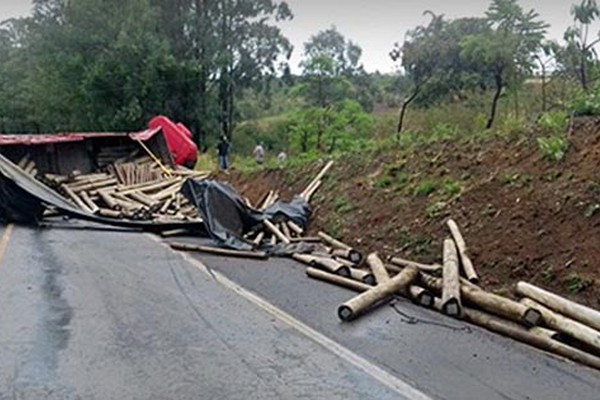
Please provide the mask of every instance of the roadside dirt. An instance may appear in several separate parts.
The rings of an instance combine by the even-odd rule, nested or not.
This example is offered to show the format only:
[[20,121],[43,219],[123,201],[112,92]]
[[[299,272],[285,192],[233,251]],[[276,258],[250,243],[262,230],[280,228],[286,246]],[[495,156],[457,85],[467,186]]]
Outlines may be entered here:
[[[372,160],[351,159],[338,161],[312,202],[314,214],[311,231],[325,230],[366,252],[378,251],[384,255],[397,255],[423,262],[440,262],[443,239],[449,235],[445,222],[449,217],[455,219],[461,228],[484,287],[499,293],[511,295],[516,281],[526,280],[596,308],[600,308],[600,152],[600,120],[587,119],[576,121],[570,140],[571,146],[563,160],[558,163],[545,159],[539,149],[535,133],[528,139],[495,139],[484,142],[459,145],[455,143],[438,144],[411,154],[391,149]],[[315,165],[304,170],[270,170],[251,175],[232,173],[228,180],[255,203],[270,189],[278,189],[285,200],[302,191],[321,166]]]

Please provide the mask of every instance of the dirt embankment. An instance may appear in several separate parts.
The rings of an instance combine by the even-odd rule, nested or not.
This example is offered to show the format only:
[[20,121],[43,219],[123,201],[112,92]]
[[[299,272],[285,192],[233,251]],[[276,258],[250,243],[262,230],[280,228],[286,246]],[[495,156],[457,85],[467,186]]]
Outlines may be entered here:
[[[571,147],[560,163],[545,159],[539,149],[535,134],[526,139],[494,139],[483,142],[459,145],[454,143],[439,144],[411,153],[401,150],[390,150],[372,160],[350,160],[338,162],[326,182],[313,199],[314,215],[311,231],[325,230],[367,252],[376,250],[386,255],[397,255],[423,262],[440,262],[442,241],[449,234],[444,224],[450,216],[459,223],[484,286],[499,293],[510,294],[516,282],[522,279],[535,283],[588,305],[600,308],[600,120],[577,120],[570,139]],[[303,171],[264,171],[251,176],[234,173],[229,180],[251,200],[256,201],[269,189],[279,189],[284,199],[300,192],[320,167],[316,165]]]

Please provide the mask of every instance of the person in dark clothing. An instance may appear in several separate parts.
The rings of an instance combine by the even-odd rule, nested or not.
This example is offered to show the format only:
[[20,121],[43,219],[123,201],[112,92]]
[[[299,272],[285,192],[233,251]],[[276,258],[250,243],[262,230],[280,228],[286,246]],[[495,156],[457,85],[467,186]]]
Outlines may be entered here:
[[222,135],[217,147],[217,151],[219,160],[219,166],[223,171],[227,171],[229,167],[229,155],[231,146],[230,143],[225,135]]

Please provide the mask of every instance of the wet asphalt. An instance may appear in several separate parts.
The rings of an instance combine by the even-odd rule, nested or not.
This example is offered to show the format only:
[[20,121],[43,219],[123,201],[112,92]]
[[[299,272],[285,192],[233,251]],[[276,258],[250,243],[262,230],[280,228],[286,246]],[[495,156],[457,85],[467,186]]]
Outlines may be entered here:
[[[0,263],[0,399],[409,399],[412,392],[402,394],[321,343],[227,287],[147,234],[106,229],[89,230],[80,224],[57,222],[52,230],[15,227]],[[432,399],[600,399],[600,373],[402,301],[382,307],[352,323],[340,323],[335,308],[354,293],[306,278],[301,265],[286,259],[263,261],[236,260],[193,254],[212,271],[225,276],[372,365],[396,377]],[[190,238],[177,241],[198,242]]]

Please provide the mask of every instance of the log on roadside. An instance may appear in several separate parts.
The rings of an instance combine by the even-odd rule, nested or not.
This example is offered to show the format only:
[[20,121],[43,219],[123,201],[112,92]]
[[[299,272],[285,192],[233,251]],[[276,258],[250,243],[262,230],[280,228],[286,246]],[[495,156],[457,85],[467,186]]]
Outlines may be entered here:
[[286,244],[287,244],[291,243],[289,238],[288,238],[270,221],[266,219],[262,221],[268,231],[269,230],[277,239]]
[[408,266],[413,267],[425,272],[437,272],[442,270],[442,265],[436,264],[429,265],[403,259],[399,257],[390,257],[389,262],[397,266],[402,267],[406,267]]
[[[461,285],[461,296],[463,301],[496,315],[504,317],[510,320],[524,324],[529,327],[541,324],[541,313],[536,308],[527,306],[512,300],[483,290],[472,284],[467,284],[463,282]],[[433,277],[427,274],[421,273],[421,282],[429,289],[440,294],[443,287],[443,283],[442,279]]]
[[528,297],[541,304],[565,316],[573,319],[591,327],[592,329],[600,330],[600,311],[595,310],[540,288],[525,282],[519,282],[516,287],[517,293],[524,297]]
[[352,279],[334,274],[312,267],[308,267],[306,272],[309,277],[330,283],[353,290],[359,292],[364,292],[372,288],[372,286],[368,284]]
[[345,265],[332,259],[328,258],[305,254],[293,254],[292,257],[295,260],[303,263],[310,266],[319,268],[332,273],[342,276],[346,277],[350,277],[351,273],[349,268]]
[[502,319],[488,314],[484,312],[465,307],[463,311],[465,319],[474,324],[480,326],[489,330],[548,352],[553,353],[571,360],[588,366],[600,370],[600,358],[554,340],[547,336],[547,333],[538,330],[532,331],[528,330],[513,322]]
[[367,260],[366,259],[367,264],[370,268],[375,278],[375,280],[378,285],[387,282],[391,279],[383,262],[380,258],[376,252],[368,255]]
[[378,285],[344,303],[338,307],[338,316],[343,321],[348,321],[354,319],[379,302],[384,300],[400,292],[405,292],[410,284],[418,278],[419,273],[417,269],[408,267],[400,273],[386,282]]
[[545,325],[552,329],[566,334],[590,346],[596,351],[600,353],[600,331],[594,329],[579,322],[561,315],[538,303],[528,298],[521,299],[521,304],[522,304],[528,307],[535,308],[541,313]]
[[450,230],[452,236],[456,245],[460,259],[465,275],[469,281],[475,284],[479,283],[479,278],[475,270],[472,262],[468,254],[466,243],[460,231],[458,226],[454,220],[450,219],[447,221],[447,225]]
[[433,308],[435,296],[431,292],[424,288],[416,285],[411,285],[408,292],[411,299],[415,303],[428,308]]
[[224,249],[215,247],[206,246],[189,244],[181,243],[169,243],[170,247],[176,250],[185,251],[191,251],[200,252],[222,256],[244,258],[248,258],[265,260],[268,259],[268,255],[264,252],[252,251],[244,251]]
[[462,306],[460,288],[460,275],[458,257],[456,246],[453,240],[449,239],[446,239],[443,244],[443,277],[442,300],[442,310],[444,314],[456,317],[461,317],[462,313]]

